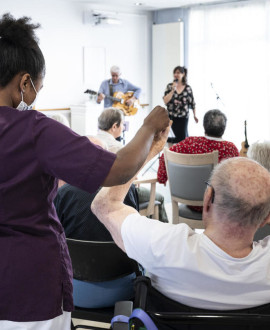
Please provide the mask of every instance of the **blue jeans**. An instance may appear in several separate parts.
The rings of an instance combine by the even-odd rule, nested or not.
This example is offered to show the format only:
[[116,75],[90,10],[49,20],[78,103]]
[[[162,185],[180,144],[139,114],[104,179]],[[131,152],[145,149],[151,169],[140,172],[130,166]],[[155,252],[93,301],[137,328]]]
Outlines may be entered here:
[[74,305],[78,307],[89,308],[100,308],[114,306],[115,302],[123,300],[129,300],[134,296],[133,287],[133,281],[136,277],[135,273],[129,275],[122,278],[110,281],[102,282],[86,282],[73,279],[73,293]]

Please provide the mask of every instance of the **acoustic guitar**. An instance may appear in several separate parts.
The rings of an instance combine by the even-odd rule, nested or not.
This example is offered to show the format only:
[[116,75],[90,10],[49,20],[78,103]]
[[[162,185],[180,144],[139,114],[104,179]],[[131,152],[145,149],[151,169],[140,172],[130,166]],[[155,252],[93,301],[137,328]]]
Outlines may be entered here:
[[[137,100],[130,106],[126,105],[126,101],[133,97],[134,92],[128,92],[124,94],[123,92],[116,92],[112,95],[114,96],[106,95],[105,96],[113,101],[113,103],[112,107],[122,110],[125,116],[129,116],[134,115],[138,112],[139,101]],[[84,93],[86,93],[92,95],[97,95],[98,93],[92,90],[87,89]]]
[[244,127],[245,141],[244,140],[241,144],[240,156],[243,157],[247,157],[247,154],[249,146],[247,138],[247,132],[246,128],[247,124],[245,119],[244,123]]

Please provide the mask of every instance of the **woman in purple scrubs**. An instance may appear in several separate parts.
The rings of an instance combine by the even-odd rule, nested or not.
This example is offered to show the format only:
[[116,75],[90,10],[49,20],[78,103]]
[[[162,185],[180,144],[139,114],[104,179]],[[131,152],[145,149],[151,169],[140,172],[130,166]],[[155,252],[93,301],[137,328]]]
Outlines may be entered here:
[[65,330],[70,328],[70,313],[73,307],[72,294],[72,270],[63,229],[57,217],[53,203],[56,194],[58,178],[89,192],[94,192],[100,185],[110,186],[124,183],[132,177],[142,165],[146,158],[155,135],[169,126],[169,119],[165,108],[156,107],[145,120],[143,125],[130,143],[115,155],[95,146],[85,137],[81,137],[68,128],[36,111],[28,111],[42,88],[45,71],[45,61],[36,39],[34,31],[38,26],[30,23],[30,19],[25,17],[17,20],[7,13],[0,20],[0,246],[1,256],[0,279],[0,330],[23,329],[53,330],[58,329]]

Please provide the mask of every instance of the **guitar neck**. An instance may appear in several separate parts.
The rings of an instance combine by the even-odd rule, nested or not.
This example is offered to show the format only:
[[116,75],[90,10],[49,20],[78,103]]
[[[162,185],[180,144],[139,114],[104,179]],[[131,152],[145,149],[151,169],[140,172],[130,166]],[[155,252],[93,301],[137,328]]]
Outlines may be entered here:
[[249,146],[247,138],[247,134],[246,125],[247,125],[245,120],[245,148],[249,148]]
[[[121,98],[117,98],[110,95],[104,94],[105,96],[106,97],[110,99],[115,102],[121,102],[122,100]],[[87,89],[85,92],[86,93],[92,95],[97,95],[99,94],[95,91]]]
[[115,102],[121,102],[121,99],[120,98],[116,98],[110,95],[105,94],[105,98],[106,97],[110,99]]

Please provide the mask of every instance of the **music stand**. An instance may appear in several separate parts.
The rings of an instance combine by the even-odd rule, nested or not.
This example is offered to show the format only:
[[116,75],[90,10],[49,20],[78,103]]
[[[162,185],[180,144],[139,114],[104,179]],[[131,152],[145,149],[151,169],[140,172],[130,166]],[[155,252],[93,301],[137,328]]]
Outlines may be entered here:
[[129,130],[129,122],[124,120],[123,126],[124,126],[122,133],[122,136],[121,136],[115,139],[121,142],[122,140],[123,142],[124,147],[126,142],[125,139],[125,132],[128,132]]

